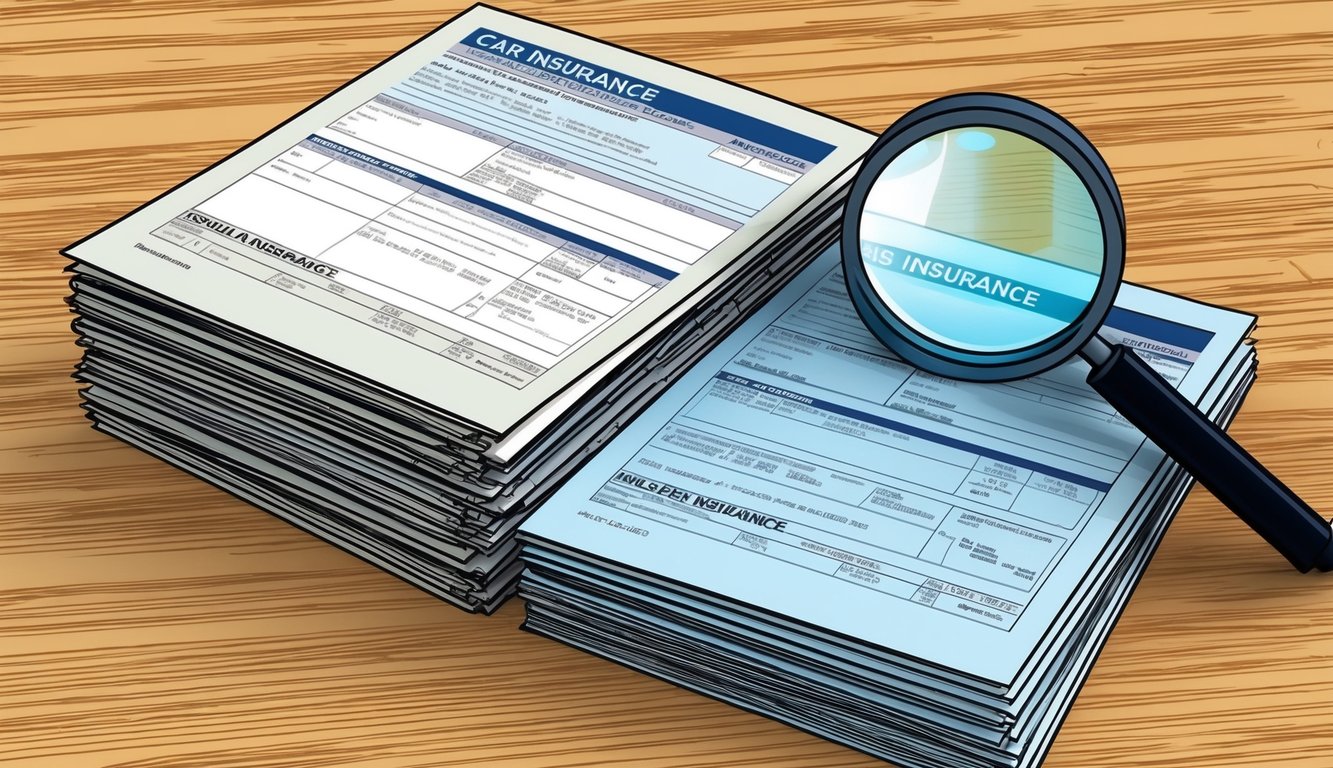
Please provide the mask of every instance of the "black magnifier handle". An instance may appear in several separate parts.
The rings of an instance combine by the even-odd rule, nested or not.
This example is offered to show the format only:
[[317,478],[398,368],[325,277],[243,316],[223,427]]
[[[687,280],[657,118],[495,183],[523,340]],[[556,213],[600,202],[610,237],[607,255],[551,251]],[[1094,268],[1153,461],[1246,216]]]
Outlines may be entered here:
[[1333,570],[1333,532],[1325,521],[1221,429],[1211,422],[1131,349],[1119,344],[1110,345],[1095,336],[1080,353],[1093,367],[1086,381],[1095,391],[1269,543],[1301,572]]

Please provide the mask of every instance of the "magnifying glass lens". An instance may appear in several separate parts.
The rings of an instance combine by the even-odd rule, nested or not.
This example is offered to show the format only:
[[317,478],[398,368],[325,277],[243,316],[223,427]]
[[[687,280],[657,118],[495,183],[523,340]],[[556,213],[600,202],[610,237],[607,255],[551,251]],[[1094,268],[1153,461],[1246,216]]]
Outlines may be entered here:
[[1038,344],[1063,332],[1080,319],[1096,293],[1106,262],[1102,226],[1090,193],[1072,169],[1051,150],[1027,136],[994,127],[970,126],[939,132],[913,144],[887,164],[869,188],[859,226],[861,264],[868,286],[891,313],[915,332],[939,344],[971,353],[1008,353]]

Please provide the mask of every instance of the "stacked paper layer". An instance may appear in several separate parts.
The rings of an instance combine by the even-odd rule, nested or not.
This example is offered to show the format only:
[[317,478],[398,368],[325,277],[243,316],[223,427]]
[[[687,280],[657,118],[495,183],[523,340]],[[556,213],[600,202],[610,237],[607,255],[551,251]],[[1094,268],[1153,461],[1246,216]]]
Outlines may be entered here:
[[[868,336],[847,299],[836,252],[827,253],[699,363],[552,497],[521,529],[528,629],[668,681],[905,766],[1033,766],[1040,762],[1184,494],[1188,479],[1082,383],[1088,368],[1078,360],[1031,380],[989,386],[956,382],[913,371]],[[1253,379],[1254,353],[1246,342],[1252,317],[1125,285],[1102,336],[1140,349],[1153,366],[1218,422],[1231,418]]]
[[464,608],[489,612],[516,588],[516,524],[594,450],[831,239],[852,166],[872,139],[863,131],[741,88],[493,9],[477,6],[224,161],[71,248],[74,325],[87,352],[77,372],[95,425]]

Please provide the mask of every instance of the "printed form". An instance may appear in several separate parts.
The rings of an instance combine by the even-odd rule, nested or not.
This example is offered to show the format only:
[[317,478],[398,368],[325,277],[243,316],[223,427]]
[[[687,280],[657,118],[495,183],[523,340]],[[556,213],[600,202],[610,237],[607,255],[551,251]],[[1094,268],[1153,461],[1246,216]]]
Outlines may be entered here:
[[[1161,454],[1085,385],[1086,365],[1076,360],[1036,378],[1004,384],[975,384],[940,378],[902,363],[870,336],[848,300],[836,248],[830,250],[683,378],[522,526],[523,534],[702,589],[1006,686],[1013,680],[1150,479]],[[1249,329],[1248,317],[1125,285],[1103,331],[1104,338],[1133,346],[1189,398],[1197,400]]]
[[139,213],[114,232],[123,241],[115,265],[106,261],[107,246],[75,248],[72,254],[195,305],[458,413],[487,429],[503,431],[689,298],[850,165],[869,142],[864,132],[715,80],[490,9],[476,8],[313,108],[215,170]]

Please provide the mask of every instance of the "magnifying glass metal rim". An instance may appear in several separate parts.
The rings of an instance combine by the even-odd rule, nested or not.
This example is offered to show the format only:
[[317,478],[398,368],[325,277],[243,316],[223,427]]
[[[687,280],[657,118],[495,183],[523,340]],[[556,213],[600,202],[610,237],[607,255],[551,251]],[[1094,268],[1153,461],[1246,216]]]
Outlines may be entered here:
[[[873,145],[855,179],[846,203],[841,235],[844,277],[851,300],[872,334],[904,360],[927,371],[957,379],[994,382],[1021,379],[1049,370],[1071,357],[1096,334],[1111,307],[1123,276],[1125,249],[1125,226],[1122,202],[1108,166],[1086,138],[1063,117],[1033,102],[1012,95],[991,93],[966,93],[946,96],[924,104],[895,121]],[[971,350],[945,344],[922,333],[897,316],[877,297],[864,268],[860,244],[860,224],[868,194],[884,169],[899,155],[922,140],[947,130],[968,127],[989,127],[1009,131],[1038,142],[1069,166],[1089,193],[1101,225],[1104,261],[1099,282],[1083,311],[1067,327],[1045,339],[1020,348],[998,352]]]

